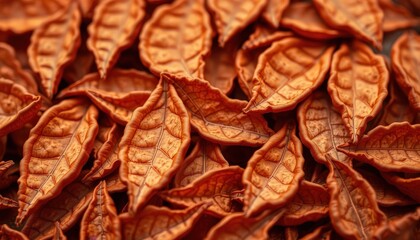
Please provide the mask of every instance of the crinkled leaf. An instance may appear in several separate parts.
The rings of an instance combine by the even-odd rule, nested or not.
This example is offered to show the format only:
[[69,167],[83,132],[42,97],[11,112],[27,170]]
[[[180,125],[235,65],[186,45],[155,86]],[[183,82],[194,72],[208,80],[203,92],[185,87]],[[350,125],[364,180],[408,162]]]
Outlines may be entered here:
[[7,161],[0,161],[0,189],[4,189],[8,188],[11,184],[15,183],[18,178],[18,175],[16,174],[19,170],[19,165],[15,165],[14,161],[13,160],[9,160]]
[[62,14],[44,24],[35,30],[31,38],[31,43],[28,49],[29,62],[33,70],[39,74],[41,81],[41,86],[47,97],[51,99],[56,92],[62,76],[64,68],[67,64],[75,58],[80,42],[80,29],[81,15],[76,3],[72,2]]
[[287,38],[276,42],[259,57],[258,64],[254,74],[252,97],[244,111],[258,112],[262,113],[287,111],[292,109],[322,83],[329,70],[334,47],[324,43],[296,38]]
[[384,14],[383,23],[383,32],[390,32],[405,28],[414,27],[417,25],[420,25],[420,19],[415,17],[411,14],[409,10],[400,5],[395,4],[390,0],[378,0],[378,3]]
[[0,230],[0,239],[3,240],[29,240],[29,238],[22,233],[17,230],[11,228],[7,225],[5,224],[3,224]]
[[121,180],[128,185],[129,206],[129,210],[132,215],[143,207],[156,191],[166,186],[181,164],[190,142],[190,129],[188,113],[181,100],[178,96],[173,86],[163,79],[162,79],[145,104],[135,110],[131,119],[125,129],[124,134],[119,147],[119,157],[121,161],[120,174]]
[[399,190],[418,202],[420,202],[420,193],[418,189],[420,185],[420,174],[419,176],[417,172],[417,176],[413,177],[405,177],[404,174],[395,173],[389,172],[390,173],[385,172],[381,172],[382,176],[391,184],[398,188]]
[[256,49],[246,50],[242,49],[238,50],[235,60],[235,66],[238,76],[238,83],[240,87],[245,94],[249,100],[252,96],[252,91],[254,87],[253,77],[255,70],[257,66],[258,60],[259,55],[264,51],[264,48],[258,48]]
[[30,133],[29,138],[25,143],[23,157],[20,164],[19,192],[19,211],[16,222],[19,223],[48,200],[58,195],[65,186],[77,178],[84,164],[88,159],[95,138],[98,130],[98,125],[96,120],[98,115],[97,109],[84,100],[72,99],[63,101],[47,110]]
[[420,232],[419,228],[420,226],[420,206],[413,212],[411,212],[404,215],[395,219],[390,220],[387,224],[378,229],[375,236],[375,239],[382,239],[386,240],[399,239],[418,239]]
[[54,231],[52,239],[55,240],[67,240],[67,238],[63,232],[61,228],[59,223],[57,222],[55,222],[55,231]]
[[205,9],[203,0],[176,0],[173,4],[159,6],[153,14],[152,18],[146,23],[141,33],[139,50],[142,62],[156,75],[160,75],[161,72],[168,72],[185,76],[194,77],[203,77],[204,67],[203,57],[210,51],[211,45],[211,39],[212,31],[209,16]]
[[5,197],[4,197],[0,195],[0,210],[10,208],[17,208],[18,206],[17,200],[16,202],[15,200]]
[[[263,24],[258,24],[255,28],[254,32],[250,35],[249,39],[242,45],[242,49],[245,50],[250,50],[269,46],[274,42],[282,39],[288,37],[292,37],[294,33],[287,31],[280,31],[276,29],[267,26]],[[251,74],[251,78],[252,76],[254,74]],[[256,61],[258,60],[257,58]]]
[[280,24],[280,20],[282,19],[286,8],[288,7],[290,0],[267,0],[267,4],[263,12],[262,13],[262,18],[267,22],[274,28],[278,28]]
[[328,240],[332,239],[331,236],[332,229],[330,224],[326,224],[318,227],[313,231],[299,239],[302,240],[310,240],[319,239]]
[[389,79],[389,74],[383,57],[374,53],[368,46],[361,42],[354,40],[351,44],[346,43],[342,44],[339,50],[334,53],[330,75],[328,82],[328,91],[334,105],[341,114],[343,120],[351,136],[351,141],[356,143],[365,130],[368,121],[378,114],[382,104],[387,94],[387,86]]
[[185,187],[172,189],[161,193],[160,196],[164,199],[174,204],[186,207],[199,203],[212,201],[214,203],[206,210],[210,213],[216,216],[226,216],[233,212],[239,211],[232,201],[235,196],[234,193],[243,188],[241,180],[243,171],[243,169],[237,166],[231,166],[224,168],[208,172]]
[[132,44],[140,29],[140,23],[144,16],[144,11],[145,5],[144,0],[102,0],[95,8],[92,23],[88,26],[89,36],[87,40],[87,46],[95,54],[96,64],[101,78],[106,78],[109,71],[115,64],[122,50]]

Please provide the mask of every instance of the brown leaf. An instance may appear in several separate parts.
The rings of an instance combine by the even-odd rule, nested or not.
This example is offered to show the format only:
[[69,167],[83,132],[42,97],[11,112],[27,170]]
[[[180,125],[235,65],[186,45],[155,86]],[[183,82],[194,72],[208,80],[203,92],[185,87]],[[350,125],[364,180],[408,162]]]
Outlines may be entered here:
[[18,178],[17,174],[14,173],[17,173],[19,170],[19,166],[15,164],[13,160],[9,160],[7,161],[0,161],[0,189],[4,189],[8,188],[11,184],[15,183]]
[[267,209],[275,209],[286,205],[294,196],[297,192],[301,181],[304,175],[303,168],[304,159],[302,155],[302,146],[300,141],[297,137],[295,132],[296,127],[294,122],[289,122],[284,124],[282,128],[275,134],[257,151],[254,154],[248,162],[243,175],[243,182],[245,189],[244,208],[246,216],[252,216]]
[[183,187],[189,184],[207,172],[230,166],[229,164],[223,156],[219,145],[207,141],[202,138],[195,146],[190,154],[183,162],[180,168],[177,172],[174,181],[175,187]]
[[121,161],[120,176],[121,180],[128,185],[129,207],[129,213],[134,214],[143,207],[156,191],[166,186],[181,164],[190,142],[190,129],[188,113],[181,100],[178,96],[173,86],[162,78],[158,85],[144,105],[135,110],[131,119],[125,128],[124,135],[120,144],[119,157]]
[[0,195],[0,210],[6,209],[9,208],[18,208],[18,204],[17,201],[14,200],[6,197],[4,197]]
[[61,228],[59,223],[57,222],[55,222],[55,229],[52,240],[67,240],[67,238],[63,232]]
[[88,159],[95,138],[98,130],[98,126],[96,120],[98,113],[97,109],[84,100],[72,99],[63,101],[59,104],[52,107],[45,112],[37,124],[31,131],[29,138],[25,143],[23,158],[20,164],[21,175],[19,179],[19,213],[16,220],[18,224],[35,210],[48,200],[58,195],[64,186],[68,184],[78,176],[84,164]]
[[332,230],[331,231],[331,226],[330,224],[326,224],[318,227],[312,232],[299,239],[302,240],[313,240],[318,239],[327,240],[331,239],[330,237]]
[[420,185],[420,175],[417,174],[415,177],[405,177],[404,174],[394,173],[390,172],[390,173],[385,172],[381,172],[382,176],[391,184],[398,188],[399,190],[418,202],[420,202],[420,193],[418,189]]
[[285,10],[288,6],[290,2],[290,0],[267,0],[267,4],[262,14],[262,18],[274,28],[278,28],[280,24],[280,20],[281,20],[284,14]]
[[132,44],[139,31],[141,26],[140,23],[145,15],[144,11],[145,5],[144,0],[106,0],[98,2],[100,3],[95,7],[92,23],[88,26],[89,37],[87,40],[87,47],[94,53],[99,73],[102,79],[106,78],[109,71],[115,64],[122,50]]
[[102,180],[94,190],[92,199],[88,206],[81,222],[80,235],[80,239],[84,240],[87,239],[121,239],[120,226],[120,221],[117,215],[117,212],[113,201],[107,190],[106,182]]
[[256,49],[246,50],[242,49],[238,50],[235,60],[235,66],[238,76],[238,82],[239,86],[247,97],[249,100],[252,96],[252,91],[254,87],[253,76],[258,63],[258,58],[265,49],[263,48],[258,48]]
[[217,216],[226,216],[238,210],[232,201],[234,197],[234,192],[243,188],[241,180],[243,171],[243,169],[237,166],[231,166],[224,168],[208,172],[185,187],[172,189],[161,193],[160,196],[165,200],[178,205],[186,207],[199,203],[212,201],[213,203],[207,210],[210,214]]
[[218,0],[208,0],[207,2],[209,9],[215,14],[214,19],[217,29],[219,36],[219,45],[223,47],[233,36],[242,30],[255,20],[260,14],[264,9],[267,3],[267,0],[232,0],[228,1]]
[[388,240],[397,239],[418,239],[419,234],[420,218],[420,206],[415,211],[404,215],[388,222],[388,224],[383,226],[376,232],[375,239],[384,239]]
[[39,74],[41,81],[41,86],[47,97],[51,99],[57,91],[63,72],[65,66],[75,58],[80,42],[80,34],[79,30],[81,19],[81,15],[76,3],[72,2],[62,14],[44,24],[35,30],[31,38],[31,43],[28,49],[29,62],[33,70]]
[[420,2],[419,2],[415,0],[399,0],[396,2],[400,3],[408,9],[410,10],[418,16],[420,15],[419,13],[420,11]]
[[386,217],[383,212],[379,210],[376,200],[375,192],[362,176],[347,165],[331,158],[328,164],[330,171],[327,179],[328,189],[330,197],[329,211],[332,224],[336,232],[346,239],[371,239],[378,227],[383,226],[386,222]]
[[322,83],[329,69],[334,47],[324,43],[295,38],[287,38],[276,42],[259,57],[258,64],[254,74],[252,98],[244,110],[246,112],[257,112],[262,113],[287,111],[292,109]]
[[160,75],[161,71],[191,77],[203,77],[204,65],[203,57],[210,51],[211,45],[211,37],[212,33],[209,16],[205,9],[203,0],[177,0],[169,5],[162,5],[157,8],[152,17],[145,25],[141,33],[139,49],[142,62],[146,66],[156,75]]
[[22,233],[17,230],[11,228],[7,225],[5,224],[3,224],[0,230],[0,239],[3,240],[29,240],[29,238]]
[[350,136],[341,117],[339,112],[334,108],[328,95],[323,91],[316,91],[307,100],[300,105],[297,112],[297,116],[299,124],[299,133],[302,143],[309,148],[314,158],[321,163],[326,164],[327,161],[326,156],[328,154],[335,159],[351,165],[351,158],[337,150],[337,146],[346,143],[350,141]]
[[314,4],[322,18],[327,22],[327,24],[334,28],[348,32],[352,34],[357,38],[367,42],[371,44],[378,49],[382,48],[382,42],[383,34],[382,29],[383,13],[378,5],[377,0],[343,0],[339,1],[333,0],[314,0]]
[[[6,146],[8,137],[7,136],[7,135],[0,137],[0,160],[3,159],[4,155],[6,151]],[[1,160],[0,162],[0,177],[2,173],[1,166]],[[1,180],[1,176],[0,178]]]
[[420,110],[420,73],[418,70],[418,64],[420,61],[420,35],[412,31],[407,31],[395,42],[392,48],[391,54],[392,68],[394,71],[396,79],[398,83],[401,88],[408,96],[409,102],[412,107],[418,111]]
[[342,44],[339,50],[334,53],[330,75],[328,82],[328,91],[334,105],[341,114],[343,120],[351,136],[351,141],[355,144],[359,139],[363,133],[369,120],[379,113],[381,106],[387,94],[387,86],[389,79],[389,74],[383,57],[374,53],[368,46],[361,42],[355,41],[351,43],[346,43]]
[[390,32],[405,28],[414,27],[420,24],[420,20],[412,15],[409,10],[400,5],[395,4],[390,0],[378,0],[378,3],[384,14],[383,23],[382,27],[384,32]]
[[338,149],[353,158],[370,164],[382,171],[389,172],[389,171],[410,172],[416,172],[420,171],[420,124],[412,125],[406,122],[398,123],[396,122],[388,126],[379,126],[369,132],[367,135],[363,136],[357,144],[346,144],[339,147]]
[[27,92],[25,88],[18,84],[17,84],[10,80],[6,79],[0,77],[0,137],[1,137],[22,127],[33,118],[36,116],[41,107],[41,97],[32,94]]
[[162,76],[173,84],[189,112],[191,117],[190,121],[192,126],[199,132],[201,136],[207,140],[224,144],[233,145],[246,145],[253,146],[260,145],[267,141],[272,132],[268,127],[265,119],[260,115],[256,115],[246,114],[242,112],[242,108],[246,106],[246,102],[238,100],[230,99],[219,90],[210,86],[208,82],[203,81],[199,79],[191,79],[163,74]]
[[150,205],[143,209],[140,213],[135,216],[125,213],[120,216],[122,224],[122,233],[125,239],[129,240],[134,239],[180,239],[190,231],[208,206],[208,203],[201,203],[182,210],[174,210],[164,207],[158,207]]
[[[292,32],[286,31],[280,31],[276,29],[272,28],[269,27],[263,24],[258,24],[255,28],[254,32],[250,35],[249,39],[242,45],[242,49],[245,50],[251,50],[263,47],[267,47],[271,45],[272,43],[282,39],[285,38],[294,36]],[[246,53],[250,54],[252,53],[248,52]],[[258,58],[257,60],[256,58],[256,64],[257,62]]]

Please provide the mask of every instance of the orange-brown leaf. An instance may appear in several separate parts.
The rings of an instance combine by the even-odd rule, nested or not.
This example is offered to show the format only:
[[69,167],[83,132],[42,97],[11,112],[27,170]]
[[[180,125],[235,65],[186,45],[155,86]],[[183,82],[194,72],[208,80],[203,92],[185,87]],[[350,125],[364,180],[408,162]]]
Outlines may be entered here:
[[0,230],[0,239],[3,240],[29,240],[29,238],[22,233],[17,230],[11,228],[7,225],[5,224],[3,224]]
[[331,238],[331,233],[332,231],[330,223],[325,225],[322,225],[318,227],[312,232],[299,239],[302,240],[316,240],[314,239],[330,240]]
[[[0,189],[4,189],[8,188],[11,184],[15,183],[18,178],[18,175],[16,174],[19,170],[19,166],[15,164],[13,160],[10,160],[6,161],[0,161]],[[4,139],[8,139],[6,138],[1,138]],[[6,144],[4,147],[6,148]]]
[[75,58],[80,42],[80,33],[79,29],[81,20],[81,15],[76,3],[72,2],[62,14],[46,23],[35,30],[31,38],[31,43],[28,49],[29,62],[33,70],[39,74],[41,81],[41,86],[47,97],[51,99],[56,92],[62,76],[64,68],[67,64]]
[[395,4],[390,0],[379,0],[378,3],[384,14],[383,23],[383,32],[390,32],[405,28],[414,27],[420,24],[420,19],[415,17],[411,14],[409,10],[400,5]]
[[95,54],[96,64],[101,78],[106,78],[109,71],[115,64],[122,50],[132,44],[139,31],[141,26],[140,24],[145,14],[144,10],[145,6],[144,0],[106,0],[98,2],[100,3],[95,7],[92,23],[88,26],[89,37],[87,40],[87,46]]
[[386,216],[379,208],[376,202],[375,192],[362,176],[346,164],[331,158],[328,166],[330,170],[327,180],[328,190],[330,197],[329,211],[332,224],[336,232],[346,239],[371,239],[378,227],[386,224]]
[[169,5],[162,5],[157,8],[152,17],[145,25],[140,37],[140,44],[139,49],[142,62],[156,75],[160,75],[161,72],[167,72],[192,77],[203,77],[204,65],[203,57],[210,51],[211,45],[211,39],[212,31],[209,16],[205,9],[203,0],[177,0]]
[[55,231],[54,231],[52,239],[55,240],[67,240],[67,238],[63,232],[61,228],[59,223],[57,222],[55,222]]
[[262,13],[262,18],[267,22],[273,27],[278,28],[280,24],[280,21],[282,18],[286,8],[288,7],[290,0],[267,0],[267,4],[263,12]]
[[382,171],[387,171],[416,172],[420,171],[420,124],[412,125],[406,122],[398,123],[397,122],[387,126],[379,126],[369,132],[367,135],[363,136],[357,144],[346,144],[339,147],[339,150],[356,159],[370,164]]
[[[282,39],[288,37],[292,37],[294,33],[287,31],[280,31],[276,29],[265,26],[267,25],[262,24],[258,24],[255,29],[254,32],[250,35],[249,39],[245,42],[244,43],[242,47],[243,50],[250,50],[259,48],[269,46],[274,42]],[[256,61],[258,60],[257,58]]]
[[113,201],[107,190],[106,182],[102,180],[94,190],[92,199],[87,208],[82,219],[81,224],[80,235],[80,239],[84,240],[87,239],[97,239],[97,238],[106,240],[107,239],[121,239],[120,226],[120,221],[117,215],[117,212]]
[[17,84],[10,80],[4,79],[0,77],[0,137],[1,137],[24,126],[28,122],[37,115],[37,113],[41,107],[41,97],[32,94],[27,92],[25,88],[18,84]]
[[264,9],[267,3],[267,0],[232,0],[228,1],[218,0],[208,0],[207,3],[209,8],[215,14],[214,19],[217,29],[219,36],[219,45],[223,47],[232,37],[246,27],[256,19]]
[[17,200],[16,202],[15,200],[5,197],[4,197],[0,195],[0,210],[10,208],[17,208],[18,206]]
[[420,232],[419,228],[420,226],[420,207],[416,207],[418,208],[413,212],[408,213],[400,217],[390,220],[387,224],[383,226],[376,232],[375,239],[385,240],[402,239],[418,239]]
[[177,172],[174,181],[175,187],[183,187],[189,184],[207,172],[230,166],[229,164],[223,156],[221,151],[220,146],[214,143],[201,139],[195,146],[190,154],[183,162],[180,168]]
[[420,35],[412,31],[408,31],[401,36],[394,44],[392,48],[391,54],[392,68],[394,71],[396,79],[398,83],[401,88],[407,95],[411,106],[418,111],[420,110],[420,72],[418,68],[418,65],[420,61]]
[[143,207],[156,191],[166,186],[181,164],[190,142],[190,127],[188,113],[181,100],[178,96],[174,87],[162,78],[160,82],[144,105],[135,110],[131,119],[125,128],[124,135],[120,144],[119,157],[121,161],[120,176],[121,180],[128,185],[129,207],[130,214],[134,214]]
[[254,154],[248,162],[243,175],[243,183],[245,187],[244,209],[247,216],[251,216],[268,209],[273,209],[281,207],[287,204],[294,196],[297,192],[301,181],[304,175],[303,168],[304,159],[302,155],[302,146],[300,141],[295,134],[296,127],[294,122],[289,122],[284,124],[282,128],[275,134],[257,151]]
[[262,113],[287,111],[292,109],[322,83],[329,70],[334,47],[325,43],[295,38],[287,38],[276,42],[259,57],[258,64],[254,74],[252,97],[244,111],[249,111]]
[[345,43],[341,45],[340,49],[334,53],[331,70],[330,77],[328,81],[328,91],[334,105],[341,114],[343,120],[351,136],[351,141],[356,143],[365,130],[368,121],[378,114],[382,104],[387,94],[387,86],[389,79],[389,75],[386,64],[382,56],[375,54],[368,46],[356,40],[349,44]]
[[238,82],[239,86],[248,98],[249,100],[252,96],[252,91],[254,87],[253,76],[258,63],[258,58],[265,48],[258,48],[256,49],[246,50],[242,49],[238,50],[235,60],[235,66],[238,76]]
[[206,210],[210,213],[216,216],[226,216],[233,212],[239,211],[238,209],[234,204],[232,200],[235,197],[234,192],[242,189],[243,188],[241,180],[242,178],[243,169],[237,166],[232,166],[208,172],[185,187],[172,189],[161,193],[161,197],[166,200],[177,205],[187,207],[198,203],[210,201],[214,203]]
[[417,172],[416,176],[412,177],[407,177],[400,173],[393,173],[381,172],[382,176],[391,184],[398,188],[399,190],[418,202],[420,202],[420,193],[419,189],[420,183],[420,176]]
[[338,146],[350,141],[350,136],[341,117],[339,112],[334,108],[328,95],[322,91],[317,91],[312,94],[298,109],[297,115],[299,124],[299,133],[301,141],[309,148],[314,158],[321,163],[326,164],[327,161],[326,156],[328,154],[335,159],[346,163],[351,164],[351,158],[337,150]]
[[256,115],[246,114],[242,112],[242,108],[246,105],[245,101],[230,99],[219,90],[213,87],[207,82],[197,79],[190,79],[182,77],[176,77],[165,74],[162,76],[173,84],[189,112],[191,124],[200,134],[204,138],[210,141],[226,144],[235,145],[239,144],[252,146],[264,144],[272,133],[272,130],[268,128],[266,120],[260,115]]
[[70,99],[62,102],[48,109],[42,116],[35,127],[31,130],[29,138],[25,143],[23,157],[20,164],[19,192],[19,211],[16,222],[19,223],[48,200],[56,196],[60,193],[64,186],[73,181],[79,174],[84,164],[88,159],[95,138],[98,130],[98,125],[96,119],[98,115],[97,109],[84,100]]
[[346,31],[352,34],[356,37],[371,44],[377,48],[382,48],[382,42],[383,34],[382,29],[383,13],[376,0],[339,0],[341,1],[333,0],[314,0],[314,4],[322,18],[326,21],[328,25],[340,30]]
[[120,215],[122,226],[122,234],[126,240],[143,239],[180,239],[190,231],[209,205],[206,203],[201,203],[182,210],[174,210],[164,207],[158,207],[150,205],[145,208],[140,213],[135,216],[133,216],[127,213]]

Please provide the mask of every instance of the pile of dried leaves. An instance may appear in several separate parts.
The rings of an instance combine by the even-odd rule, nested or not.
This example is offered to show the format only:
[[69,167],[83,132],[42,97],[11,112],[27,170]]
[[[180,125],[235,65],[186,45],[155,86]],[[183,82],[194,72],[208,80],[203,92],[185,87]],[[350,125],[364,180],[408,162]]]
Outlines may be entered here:
[[277,0],[32,0],[0,0],[0,205],[1,239],[76,239],[172,239],[181,237],[189,239],[415,239],[420,237],[420,39],[419,30],[420,2],[416,0],[319,0],[307,1]]

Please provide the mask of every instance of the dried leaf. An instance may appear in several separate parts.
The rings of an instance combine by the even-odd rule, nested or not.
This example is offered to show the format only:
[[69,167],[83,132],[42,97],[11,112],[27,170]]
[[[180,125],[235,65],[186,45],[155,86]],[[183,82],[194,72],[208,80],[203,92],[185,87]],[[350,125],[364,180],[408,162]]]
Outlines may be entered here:
[[22,127],[33,118],[36,116],[41,107],[41,97],[32,94],[27,92],[25,88],[18,84],[17,84],[10,80],[6,79],[0,77],[0,137],[1,137]]
[[420,211],[420,206],[415,211],[404,215],[388,222],[388,224],[381,227],[377,232],[374,239],[384,239],[388,240],[397,239],[417,239],[419,235]]
[[281,20],[284,14],[286,8],[288,7],[290,0],[267,0],[267,4],[262,14],[262,18],[274,28],[278,28],[280,24],[280,20]]
[[51,99],[57,91],[63,72],[65,66],[75,58],[80,42],[80,34],[79,30],[81,19],[81,15],[77,7],[77,3],[70,3],[68,7],[62,14],[51,20],[35,30],[31,38],[31,43],[28,49],[29,62],[33,70],[38,73],[41,79],[41,86],[47,97]]
[[343,0],[339,1],[333,0],[313,0],[314,4],[322,18],[332,27],[341,30],[346,31],[352,34],[357,38],[367,42],[371,44],[378,49],[382,48],[382,42],[383,34],[382,29],[383,13],[376,0]]
[[265,48],[257,48],[259,49],[246,50],[242,49],[238,50],[235,60],[235,66],[238,76],[238,83],[240,87],[246,96],[247,96],[249,100],[252,96],[252,91],[254,87],[253,76],[258,63],[258,58]]
[[242,45],[242,49],[245,50],[251,50],[263,47],[267,47],[271,45],[272,43],[282,39],[285,38],[294,36],[292,32],[286,31],[279,31],[276,29],[274,29],[262,24],[258,24],[255,29],[253,33],[252,33],[247,41]]
[[363,179],[363,177],[347,165],[331,158],[328,165],[330,172],[327,179],[328,189],[330,196],[329,212],[332,224],[334,228],[342,237],[350,239],[371,239],[377,229],[386,223],[386,217],[377,206],[375,193],[371,186]]
[[382,175],[388,182],[396,187],[402,192],[406,194],[418,202],[420,202],[420,193],[418,189],[420,185],[420,176],[418,175],[414,177],[405,177],[404,174],[381,172]]
[[389,171],[414,172],[420,171],[420,124],[412,125],[406,122],[398,123],[396,122],[388,126],[379,126],[372,130],[367,135],[363,136],[357,144],[345,144],[339,147],[338,149],[353,158],[370,164],[382,171],[389,172]]
[[181,164],[190,142],[190,129],[188,113],[181,100],[176,93],[175,88],[162,78],[158,85],[144,105],[135,110],[131,119],[125,128],[124,135],[120,144],[119,157],[121,161],[120,176],[121,180],[128,185],[129,207],[130,214],[134,214],[140,210],[153,195],[156,191],[166,186]]
[[17,208],[18,206],[17,200],[16,202],[15,200],[5,197],[4,197],[0,195],[0,210],[1,210],[9,208]]
[[217,216],[226,216],[238,210],[232,201],[233,200],[235,191],[240,190],[243,188],[241,180],[243,171],[243,169],[237,166],[232,166],[208,172],[185,187],[172,189],[161,193],[160,196],[165,200],[178,205],[186,207],[199,203],[211,201],[213,203],[207,210],[210,214]]
[[163,207],[157,207],[150,205],[143,209],[140,213],[135,216],[125,213],[120,216],[122,224],[122,233],[125,239],[129,240],[132,239],[180,239],[193,228],[194,223],[196,223],[205,210],[210,205],[206,203],[200,203],[183,210],[174,210]]
[[59,223],[57,222],[55,222],[55,231],[53,235],[53,240],[67,240],[67,238],[63,232],[61,228]]
[[96,63],[100,76],[104,79],[115,64],[122,50],[132,44],[139,31],[141,26],[140,23],[145,14],[144,12],[145,4],[144,0],[102,0],[95,8],[92,23],[88,26],[89,37],[87,40],[87,46],[95,54]]
[[420,111],[420,73],[417,71],[420,60],[420,35],[412,31],[408,31],[401,36],[394,44],[392,48],[391,54],[392,68],[394,71],[396,79],[399,85],[404,92],[408,95],[409,103],[415,110]]
[[80,237],[81,240],[88,239],[121,239],[120,226],[120,221],[117,215],[117,212],[113,201],[107,190],[106,183],[105,181],[101,181],[98,186],[94,190],[92,199],[88,206],[81,222]]
[[[0,176],[2,175],[2,171],[1,167],[2,165],[1,158],[2,160],[6,151],[7,137],[7,135],[0,137]],[[1,180],[1,176],[0,178]]]
[[139,49],[142,62],[156,75],[160,75],[161,72],[167,72],[192,77],[203,77],[204,65],[203,57],[210,51],[211,45],[211,37],[212,33],[209,16],[205,9],[203,0],[177,0],[169,5],[162,5],[157,8],[152,17],[145,25],[140,37],[140,44]]
[[210,10],[215,13],[214,19],[219,35],[219,45],[223,47],[233,36],[242,30],[255,20],[260,14],[264,9],[267,3],[267,0],[232,0],[228,1],[218,0],[208,0],[207,3]]
[[322,83],[329,69],[334,47],[323,43],[307,40],[295,38],[287,38],[280,41],[276,42],[259,57],[258,64],[254,74],[252,98],[244,110],[246,112],[257,112],[262,113],[287,111],[292,109]]
[[191,117],[190,121],[192,126],[197,129],[201,136],[207,140],[224,144],[233,145],[237,144],[254,146],[262,144],[267,141],[272,132],[268,127],[264,118],[260,115],[256,115],[246,114],[242,112],[242,108],[246,106],[246,102],[227,98],[220,90],[210,86],[208,82],[203,81],[199,79],[190,79],[182,77],[176,77],[166,74],[161,75],[173,84],[189,112]]
[[189,184],[201,176],[208,172],[222,168],[228,167],[230,165],[223,156],[219,145],[209,142],[203,139],[201,139],[195,146],[190,154],[183,162],[180,168],[177,172],[175,178],[174,183],[176,187],[183,187]]
[[302,240],[311,240],[320,239],[324,240],[331,239],[330,236],[332,231],[331,229],[331,225],[329,224],[325,224],[327,225],[322,225],[318,227],[312,232],[308,234],[301,238],[299,239]]
[[396,2],[400,3],[408,9],[410,10],[418,16],[419,16],[420,8],[420,2],[419,2],[415,0],[399,0]]
[[298,109],[297,115],[299,124],[299,133],[302,143],[309,148],[314,158],[321,163],[326,164],[327,161],[326,156],[328,154],[335,159],[351,165],[351,158],[337,150],[337,146],[346,143],[350,141],[350,136],[341,117],[339,112],[334,108],[328,95],[322,91],[317,91],[312,94]]
[[405,8],[400,5],[395,4],[390,0],[378,0],[378,3],[384,14],[383,23],[382,27],[384,32],[390,32],[405,28],[414,27],[420,24],[420,19],[416,18],[411,14],[409,10]]
[[19,170],[19,166],[15,164],[13,160],[9,160],[7,161],[0,161],[0,189],[4,189],[8,188],[11,184],[15,183],[18,178],[17,174],[14,173],[17,173]]
[[94,106],[90,106],[85,100],[71,99],[63,101],[59,104],[52,107],[45,112],[37,124],[31,131],[29,138],[25,143],[23,158],[20,164],[21,175],[19,179],[19,212],[15,222],[19,223],[48,200],[56,196],[60,193],[64,186],[73,181],[79,174],[84,164],[88,159],[95,138],[98,130],[98,126],[96,120],[98,112]]
[[328,81],[328,91],[334,105],[341,114],[343,120],[351,136],[351,141],[355,144],[359,139],[363,133],[369,120],[379,113],[381,106],[387,94],[387,86],[389,79],[389,74],[384,60],[382,56],[374,54],[372,50],[366,45],[361,42],[355,41],[349,44],[345,43],[341,45],[340,49],[334,53],[330,77]]
[[243,182],[245,189],[244,208],[246,216],[252,216],[267,209],[275,209],[286,205],[294,196],[297,192],[301,181],[304,175],[303,168],[304,159],[302,155],[302,146],[300,141],[297,137],[295,131],[296,126],[294,122],[289,122],[284,124],[282,128],[275,134],[257,151],[254,154],[248,162],[243,175]]
[[0,239],[3,240],[29,240],[29,238],[22,233],[17,230],[10,228],[8,225],[4,224],[3,224],[0,231]]

